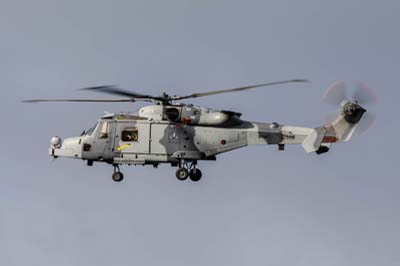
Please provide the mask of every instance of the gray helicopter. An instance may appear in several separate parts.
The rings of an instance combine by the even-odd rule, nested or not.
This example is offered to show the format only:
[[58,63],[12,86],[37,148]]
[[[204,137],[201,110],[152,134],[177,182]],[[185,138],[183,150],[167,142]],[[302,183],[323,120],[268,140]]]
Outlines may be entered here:
[[181,96],[171,96],[165,93],[159,96],[141,94],[111,86],[103,86],[84,88],[83,90],[105,93],[125,97],[121,99],[38,99],[23,101],[32,103],[43,102],[131,102],[142,101],[154,103],[131,113],[106,114],[99,119],[95,126],[76,137],[67,138],[63,140],[57,136],[51,138],[49,152],[53,158],[64,157],[86,160],[88,166],[92,166],[94,162],[105,162],[115,167],[111,178],[117,182],[123,181],[124,176],[120,170],[120,165],[152,165],[156,167],[161,163],[167,163],[176,168],[176,177],[182,181],[188,178],[195,182],[201,179],[202,173],[197,166],[198,161],[205,160],[216,160],[216,155],[251,145],[276,145],[279,151],[283,151],[286,144],[300,144],[307,153],[314,152],[321,154],[328,152],[333,143],[348,141],[362,118],[366,121],[367,127],[373,122],[374,116],[366,116],[366,109],[360,104],[374,102],[374,97],[361,85],[357,85],[351,100],[348,99],[345,82],[339,82],[330,88],[325,96],[327,102],[340,106],[340,111],[333,120],[322,126],[313,128],[285,125],[274,122],[268,123],[253,122],[242,120],[240,113],[226,110],[216,110],[190,104],[179,103],[181,100],[252,89],[280,84],[308,82],[302,79],[295,79],[228,89],[218,90]]

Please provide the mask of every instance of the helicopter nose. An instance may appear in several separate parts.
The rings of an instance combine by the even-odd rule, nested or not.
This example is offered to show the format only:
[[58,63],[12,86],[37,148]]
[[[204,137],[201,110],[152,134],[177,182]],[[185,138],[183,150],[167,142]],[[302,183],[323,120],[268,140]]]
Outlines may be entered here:
[[49,155],[55,158],[60,157],[81,158],[82,158],[82,148],[81,139],[80,137],[76,137],[66,138],[63,142],[60,137],[56,136],[51,138],[50,142]]

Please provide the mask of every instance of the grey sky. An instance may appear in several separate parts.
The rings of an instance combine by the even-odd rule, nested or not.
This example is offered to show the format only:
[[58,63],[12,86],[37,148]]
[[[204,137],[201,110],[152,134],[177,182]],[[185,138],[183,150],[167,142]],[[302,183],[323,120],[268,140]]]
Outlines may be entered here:
[[[102,0],[70,1],[39,0],[35,1],[0,0],[0,70],[2,98],[0,106],[4,119],[1,135],[0,224],[0,265],[255,265],[302,265],[396,266],[400,260],[400,235],[398,131],[398,79],[400,66],[399,1],[346,0],[328,1],[106,1]],[[123,167],[126,178],[120,185],[110,179],[112,168],[106,165],[85,166],[81,161],[67,160],[50,161],[46,153],[51,135],[73,136],[90,127],[104,111],[134,110],[140,105],[118,104],[56,104],[26,105],[19,103],[23,99],[41,97],[104,97],[75,89],[98,84],[116,84],[142,92],[155,94],[165,91],[178,94],[279,80],[288,78],[309,78],[312,84],[286,85],[255,91],[195,99],[192,103],[242,112],[245,119],[319,127],[324,113],[332,110],[320,101],[325,88],[338,79],[365,81],[378,92],[380,102],[374,109],[379,118],[368,132],[346,144],[334,146],[331,152],[323,156],[305,154],[300,147],[288,147],[287,152],[279,153],[275,147],[252,147],[219,156],[217,162],[201,163],[204,179],[200,183],[178,182],[171,167],[162,165],[158,170],[147,167]]]

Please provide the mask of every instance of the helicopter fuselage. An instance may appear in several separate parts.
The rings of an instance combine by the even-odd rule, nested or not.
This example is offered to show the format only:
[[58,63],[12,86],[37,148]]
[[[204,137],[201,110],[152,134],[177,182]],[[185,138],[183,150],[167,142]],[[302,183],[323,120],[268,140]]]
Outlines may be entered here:
[[[292,83],[303,83],[308,81],[303,79],[287,80],[240,87],[199,92],[181,96],[171,96],[166,93],[157,96],[139,93],[108,85],[83,88],[82,90],[99,92],[121,97],[121,99],[35,99],[22,101],[28,103],[51,102],[73,102],[77,103],[96,102],[128,102],[133,103],[138,101],[151,102],[156,104],[146,106],[133,113],[106,114],[89,130],[83,132],[79,137],[67,138],[63,141],[57,136],[53,137],[50,142],[49,154],[54,158],[61,157],[67,157],[85,160],[90,167],[95,162],[104,162],[113,165],[114,169],[112,180],[119,182],[123,180],[123,175],[119,168],[121,164],[134,165],[143,165],[150,164],[156,167],[161,163],[169,163],[173,166],[177,166],[176,177],[180,180],[185,180],[189,177],[193,181],[200,181],[202,174],[196,163],[201,160],[215,160],[218,154],[230,151],[250,145],[276,145],[280,151],[284,150],[286,144],[300,144],[307,153],[314,152],[318,154],[326,153],[331,148],[332,143],[349,141],[366,111],[359,103],[375,102],[376,98],[364,84],[358,84],[353,94],[353,100],[348,100],[344,82],[337,83],[325,93],[326,101],[335,105],[340,104],[340,111],[335,120],[317,128],[282,125],[275,122],[269,123],[261,123],[242,120],[240,113],[223,110],[215,110],[203,107],[178,103],[182,100],[254,89],[268,86]],[[367,127],[374,121],[374,115],[369,115],[366,123]]]
[[228,111],[222,111],[189,105],[152,105],[143,107],[134,113],[107,114],[102,117],[93,128],[77,137],[67,138],[62,142],[59,137],[53,137],[50,145],[49,154],[55,158],[60,157],[70,157],[85,160],[89,166],[96,162],[105,162],[113,165],[115,169],[113,176],[114,181],[121,181],[123,176],[119,169],[119,165],[152,165],[156,167],[161,163],[168,163],[174,166],[178,166],[177,175],[178,179],[185,180],[189,175],[193,181],[201,179],[201,171],[196,168],[197,161],[204,160],[216,160],[216,155],[250,145],[277,145],[278,150],[284,150],[285,144],[301,144],[306,152],[315,152],[319,154],[327,152],[332,143],[349,140],[357,122],[348,119],[354,116],[361,118],[362,114],[357,112],[347,113],[343,111],[339,114],[336,121],[329,125],[315,128],[282,125],[275,122],[269,123],[250,122],[241,119],[239,113]]
[[159,105],[145,106],[134,114],[107,114],[100,119],[93,130],[86,132],[79,137],[65,139],[62,145],[58,143],[52,144],[49,151],[52,156],[72,157],[86,160],[90,163],[96,161],[100,161],[115,164],[139,164],[178,163],[182,160],[192,161],[203,160],[215,160],[215,155],[252,144],[279,144],[285,139],[295,140],[295,136],[291,136],[289,132],[284,134],[281,126],[276,123],[256,123],[241,120],[238,113],[227,111],[219,111],[196,106],[178,105],[165,106]]

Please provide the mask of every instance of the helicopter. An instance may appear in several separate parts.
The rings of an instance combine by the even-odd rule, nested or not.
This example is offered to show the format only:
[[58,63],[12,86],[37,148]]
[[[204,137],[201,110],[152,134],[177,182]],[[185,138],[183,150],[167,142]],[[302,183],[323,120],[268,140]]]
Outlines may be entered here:
[[215,161],[217,155],[251,145],[275,145],[279,151],[285,150],[285,145],[299,144],[308,153],[314,152],[319,155],[329,152],[332,144],[349,141],[357,127],[368,128],[376,117],[366,111],[364,105],[376,101],[375,97],[367,86],[361,83],[357,83],[350,99],[346,81],[338,81],[328,89],[324,97],[325,101],[340,108],[339,113],[324,125],[315,128],[286,125],[275,122],[253,122],[241,119],[241,113],[228,110],[218,110],[180,102],[183,100],[226,93],[236,92],[276,85],[309,82],[303,79],[286,80],[234,88],[195,93],[183,96],[171,96],[165,92],[158,96],[143,94],[109,85],[84,88],[80,90],[103,93],[123,97],[119,99],[38,99],[22,101],[31,103],[48,102],[114,102],[127,102],[132,103],[140,101],[153,103],[134,112],[120,113],[108,113],[102,116],[93,127],[85,131],[79,136],[62,139],[58,136],[51,137],[48,153],[53,158],[64,157],[84,160],[89,167],[95,162],[108,163],[114,168],[112,179],[116,182],[120,182],[125,178],[120,169],[120,165],[151,165],[157,168],[159,164],[169,164],[176,169],[176,179],[183,181],[189,179],[197,183],[202,177],[202,171],[196,166],[201,160]]

